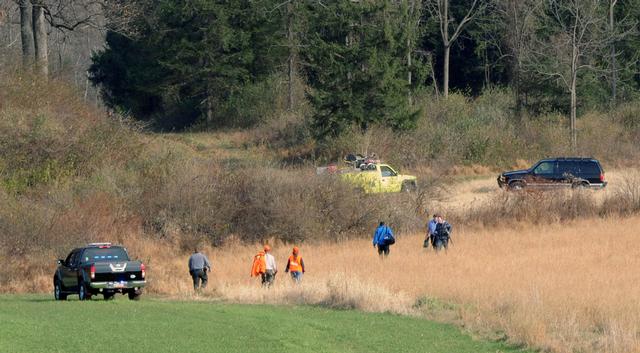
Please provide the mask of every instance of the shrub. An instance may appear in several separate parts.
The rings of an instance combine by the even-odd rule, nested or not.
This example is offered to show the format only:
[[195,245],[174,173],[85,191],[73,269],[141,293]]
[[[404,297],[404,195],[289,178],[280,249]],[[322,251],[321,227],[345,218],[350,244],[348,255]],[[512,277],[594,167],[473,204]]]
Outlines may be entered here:
[[333,177],[316,177],[310,169],[286,169],[270,167],[245,166],[232,170],[223,170],[212,164],[206,167],[183,160],[176,160],[166,174],[147,175],[148,181],[144,186],[145,190],[137,202],[132,200],[148,230],[153,233],[178,237],[194,232],[218,246],[231,237],[252,243],[272,238],[287,242],[326,240],[335,241],[371,232],[378,221],[383,219],[403,230],[408,230],[420,224],[420,210],[425,209],[423,194],[367,195],[354,191],[352,187]]

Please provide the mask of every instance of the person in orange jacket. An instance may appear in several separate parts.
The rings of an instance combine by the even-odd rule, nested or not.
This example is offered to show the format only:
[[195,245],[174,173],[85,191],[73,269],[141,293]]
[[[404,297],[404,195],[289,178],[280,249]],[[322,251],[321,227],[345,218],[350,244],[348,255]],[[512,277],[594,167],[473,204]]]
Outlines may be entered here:
[[259,252],[254,257],[254,258],[251,271],[251,277],[255,277],[259,276],[263,277],[266,272],[266,261],[265,254],[264,250]]
[[277,274],[277,269],[274,256],[269,253],[272,248],[268,245],[264,245],[264,249],[254,256],[253,264],[252,265],[251,276],[254,277],[261,276],[261,282],[263,287],[270,287],[275,279],[275,275]]
[[292,255],[290,255],[286,266],[285,272],[290,272],[293,280],[298,284],[302,279],[303,273],[304,275],[305,269],[304,262],[302,258],[299,254],[299,249],[296,245],[295,247],[293,247]]

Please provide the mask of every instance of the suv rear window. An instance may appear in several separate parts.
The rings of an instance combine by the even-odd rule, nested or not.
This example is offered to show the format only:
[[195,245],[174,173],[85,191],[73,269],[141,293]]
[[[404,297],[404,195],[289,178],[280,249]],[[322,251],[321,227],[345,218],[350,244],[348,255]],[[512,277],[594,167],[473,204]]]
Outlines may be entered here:
[[601,174],[601,171],[597,163],[593,161],[588,161],[586,162],[582,162],[581,165],[581,170],[582,174],[593,175],[597,175]]
[[564,175],[571,175],[575,176],[579,174],[580,172],[579,164],[578,162],[570,161],[561,161],[558,163],[559,173],[559,174]]
[[127,261],[129,260],[128,256],[124,249],[119,247],[113,247],[111,248],[87,248],[84,252],[82,256],[82,262],[106,262]]

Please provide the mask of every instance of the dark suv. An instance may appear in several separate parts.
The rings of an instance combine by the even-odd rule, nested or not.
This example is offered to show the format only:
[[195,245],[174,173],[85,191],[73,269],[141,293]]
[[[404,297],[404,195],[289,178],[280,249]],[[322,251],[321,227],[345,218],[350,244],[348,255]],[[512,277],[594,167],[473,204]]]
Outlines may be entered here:
[[608,184],[605,180],[604,172],[600,164],[596,159],[590,158],[553,158],[540,160],[529,169],[525,170],[513,171],[505,172],[498,176],[498,184],[501,188],[505,187],[511,190],[519,190],[525,188],[545,188],[552,189],[564,187],[581,188],[603,188]]

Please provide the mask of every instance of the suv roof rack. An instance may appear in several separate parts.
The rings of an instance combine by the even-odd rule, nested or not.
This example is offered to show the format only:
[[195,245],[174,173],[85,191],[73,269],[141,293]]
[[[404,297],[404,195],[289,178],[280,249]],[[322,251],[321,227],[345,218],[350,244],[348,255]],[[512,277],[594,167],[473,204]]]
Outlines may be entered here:
[[109,242],[97,242],[95,243],[90,243],[86,246],[91,247],[109,247],[113,244]]
[[545,161],[560,160],[595,160],[595,158],[591,157],[551,157],[549,158],[541,159]]

